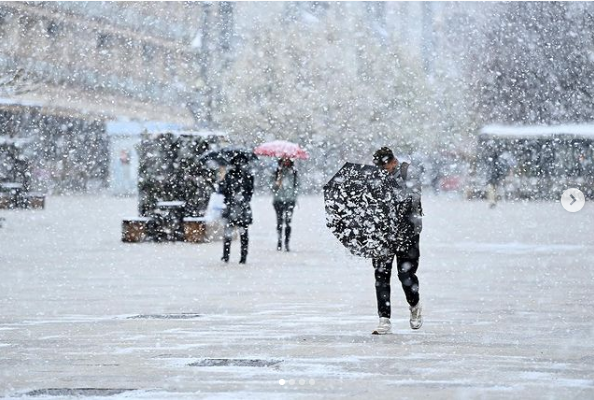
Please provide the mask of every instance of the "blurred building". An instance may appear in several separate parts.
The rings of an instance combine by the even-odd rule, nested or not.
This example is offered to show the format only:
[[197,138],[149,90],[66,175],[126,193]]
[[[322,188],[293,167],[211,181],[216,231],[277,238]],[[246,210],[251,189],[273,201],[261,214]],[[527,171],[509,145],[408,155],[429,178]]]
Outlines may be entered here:
[[184,123],[191,123],[191,116],[183,105],[190,97],[199,56],[192,44],[199,29],[201,9],[200,4],[188,2],[158,3],[131,2],[0,2],[0,64],[5,69],[22,69],[32,78],[42,83],[44,90],[35,90],[18,97],[31,101],[51,102],[54,107],[109,117],[128,116],[134,118],[154,119],[158,117]]
[[0,81],[13,80],[8,85],[0,86],[0,135],[34,137],[37,145],[32,151],[39,180],[50,178],[76,190],[86,185],[91,176],[106,184],[108,159],[107,121],[156,121],[191,127],[198,121],[208,119],[209,87],[212,83],[206,70],[213,67],[214,54],[223,46],[228,46],[233,11],[230,3],[170,2],[0,2]]

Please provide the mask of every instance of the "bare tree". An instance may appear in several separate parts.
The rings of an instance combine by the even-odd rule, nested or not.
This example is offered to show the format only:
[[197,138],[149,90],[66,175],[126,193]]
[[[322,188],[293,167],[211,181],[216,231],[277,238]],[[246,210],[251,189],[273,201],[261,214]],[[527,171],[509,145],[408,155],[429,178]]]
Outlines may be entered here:
[[594,68],[592,64],[592,52],[594,45],[592,38],[592,4],[580,4],[536,2],[532,3],[501,3],[501,23],[492,24],[492,29],[487,38],[489,51],[480,68],[482,73],[480,85],[480,111],[485,121],[508,123],[541,123],[582,122],[590,121],[593,111],[592,100],[594,93],[591,83],[594,79]]

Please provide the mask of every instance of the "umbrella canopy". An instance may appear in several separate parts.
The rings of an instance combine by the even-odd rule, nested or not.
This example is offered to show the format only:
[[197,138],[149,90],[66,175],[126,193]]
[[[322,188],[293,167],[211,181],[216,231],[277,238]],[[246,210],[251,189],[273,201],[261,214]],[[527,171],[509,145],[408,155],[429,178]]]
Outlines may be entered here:
[[328,182],[324,187],[324,197],[327,225],[340,242],[354,255],[370,258],[377,258],[393,255],[394,253],[391,237],[394,229],[390,203],[391,192],[384,187],[385,173],[376,166],[346,163]]
[[308,153],[302,148],[297,144],[288,141],[280,140],[276,140],[274,141],[265,143],[255,148],[254,152],[258,155],[270,156],[274,157],[296,159],[308,159],[309,157]]
[[249,149],[243,147],[237,146],[227,146],[227,147],[217,150],[208,151],[200,156],[199,160],[205,163],[209,163],[212,162],[219,165],[225,166],[231,164],[234,159],[241,158],[243,162],[247,163],[252,161],[257,160],[257,156]]

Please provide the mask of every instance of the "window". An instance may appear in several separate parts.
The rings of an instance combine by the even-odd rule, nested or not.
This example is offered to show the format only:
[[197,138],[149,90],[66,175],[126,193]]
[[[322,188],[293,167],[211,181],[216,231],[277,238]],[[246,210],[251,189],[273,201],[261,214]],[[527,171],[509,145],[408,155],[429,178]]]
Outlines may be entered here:
[[22,37],[26,37],[29,33],[30,31],[34,29],[36,22],[35,18],[27,15],[23,15],[19,18],[20,32],[22,36]]
[[52,39],[56,39],[59,34],[60,30],[60,25],[54,21],[51,21],[48,25],[46,30],[47,32],[47,36]]
[[154,46],[153,46],[149,44],[143,44],[142,47],[142,57],[144,61],[144,62],[149,63],[153,61],[155,56],[155,51],[156,53]]
[[97,38],[97,48],[101,50],[110,47],[112,42],[111,35],[104,33],[100,33]]

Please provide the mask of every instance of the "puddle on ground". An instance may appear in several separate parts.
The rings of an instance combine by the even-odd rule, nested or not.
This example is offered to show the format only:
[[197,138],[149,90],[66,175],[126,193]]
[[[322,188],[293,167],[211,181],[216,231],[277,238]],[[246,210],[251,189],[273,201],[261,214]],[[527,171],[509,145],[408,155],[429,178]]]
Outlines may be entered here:
[[202,315],[195,313],[177,313],[175,314],[142,314],[129,317],[126,319],[173,319],[177,320],[182,319],[193,319],[201,317]]
[[48,388],[46,389],[39,389],[35,390],[25,393],[25,396],[77,396],[81,397],[88,396],[110,396],[136,390],[137,389],[126,389],[104,388]]
[[190,366],[201,367],[212,367],[227,366],[250,367],[268,367],[276,365],[282,362],[282,360],[249,359],[226,359],[222,358],[220,359],[205,359],[199,360],[188,365]]

